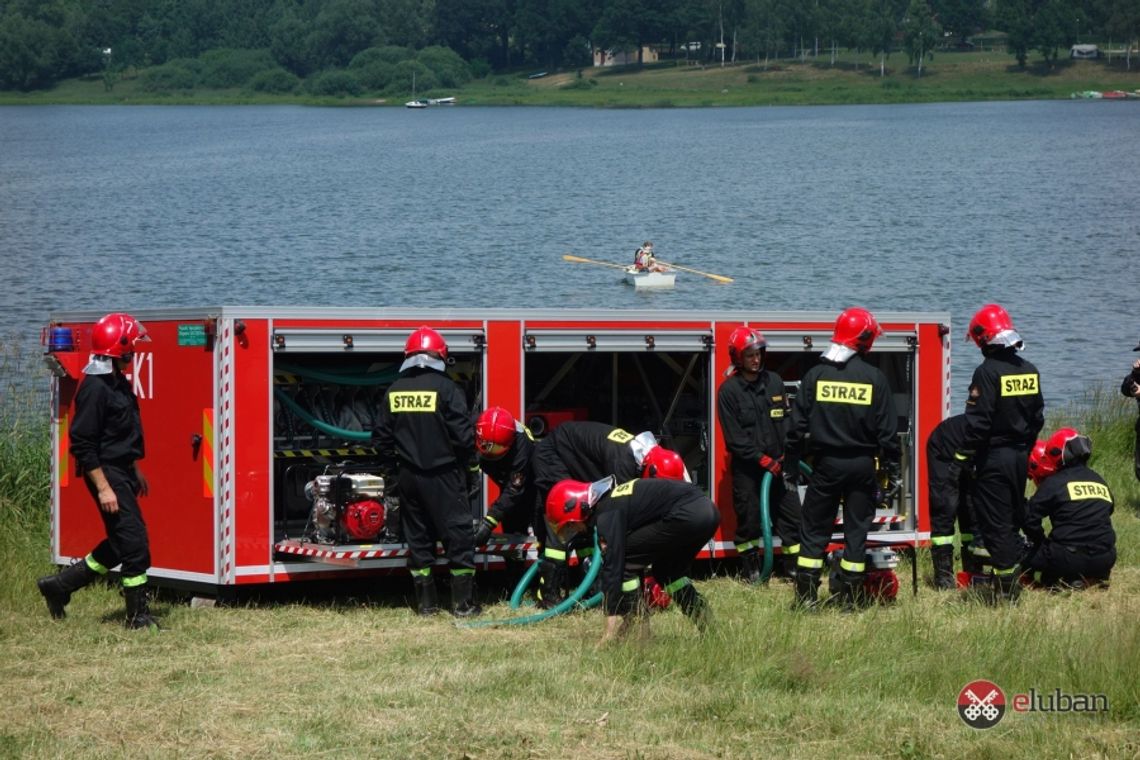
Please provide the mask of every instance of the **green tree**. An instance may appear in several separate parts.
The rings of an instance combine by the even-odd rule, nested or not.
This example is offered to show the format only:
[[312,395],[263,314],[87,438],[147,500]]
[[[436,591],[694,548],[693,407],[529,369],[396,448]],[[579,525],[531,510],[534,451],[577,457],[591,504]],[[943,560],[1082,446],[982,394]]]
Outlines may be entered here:
[[965,42],[969,36],[985,28],[986,22],[986,0],[931,0],[931,8],[936,19],[946,33],[950,34],[956,42]]
[[1042,55],[1047,66],[1051,69],[1056,65],[1060,48],[1068,48],[1075,40],[1075,28],[1072,21],[1077,17],[1078,10],[1075,5],[1067,0],[1045,0],[1038,8],[1033,18],[1033,45]]
[[1105,10],[1105,29],[1110,38],[1124,41],[1126,49],[1126,68],[1131,71],[1132,55],[1132,50],[1140,41],[1140,0],[1108,0]]
[[917,74],[921,78],[924,59],[931,53],[941,36],[941,28],[935,20],[930,8],[924,0],[912,0],[902,24],[904,45],[907,51],[908,58],[912,65],[917,65]]
[[1007,48],[1015,58],[1022,69],[1026,66],[1028,52],[1033,45],[1034,31],[1032,9],[1030,0],[996,0],[995,22],[1000,30],[1004,31],[1007,35]]

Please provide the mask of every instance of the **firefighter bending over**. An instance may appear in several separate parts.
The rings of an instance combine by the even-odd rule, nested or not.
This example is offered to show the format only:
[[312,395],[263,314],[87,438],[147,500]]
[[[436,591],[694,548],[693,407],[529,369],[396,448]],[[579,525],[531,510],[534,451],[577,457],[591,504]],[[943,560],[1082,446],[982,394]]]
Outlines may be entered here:
[[800,555],[797,561],[794,609],[811,609],[817,607],[820,577],[837,510],[842,500],[845,547],[839,565],[839,603],[847,612],[865,604],[866,538],[875,511],[876,453],[892,483],[900,482],[900,448],[896,437],[897,423],[890,387],[881,371],[862,360],[882,330],[874,316],[864,308],[852,307],[841,313],[836,322],[830,346],[817,364],[804,375],[793,409],[784,470],[791,485],[797,485],[802,477],[798,464],[801,455],[813,455],[814,468],[803,505]]
[[781,540],[784,576],[793,577],[799,549],[799,501],[797,492],[785,488],[782,473],[788,405],[782,378],[764,365],[767,343],[760,332],[746,326],[735,328],[729,338],[728,353],[733,366],[718,392],[717,413],[731,461],[733,505],[736,517],[735,547],[741,562],[742,577],[748,583],[759,583],[761,578],[761,561],[760,548],[762,531],[760,505],[761,486],[765,472],[771,473],[769,499],[774,525]]
[[[562,423],[538,443],[532,462],[540,509],[544,508],[548,494],[555,484],[567,478],[591,483],[612,475],[620,483],[640,477],[662,477],[689,480],[688,474],[679,455],[658,445],[652,433],[644,432],[635,436],[620,428],[597,422],[577,421]],[[576,550],[580,559],[591,552],[593,547],[584,541],[575,546],[565,544],[559,537],[547,532],[540,553],[540,580],[539,603],[542,607],[553,607],[563,598],[567,561],[571,550]]]
[[642,588],[646,568],[652,565],[654,577],[674,599],[684,614],[703,632],[712,619],[707,602],[697,591],[688,575],[693,558],[714,536],[720,520],[719,510],[698,487],[682,480],[640,479],[617,484],[611,476],[592,483],[570,480],[561,481],[552,488],[545,503],[548,531],[566,542],[596,529],[602,556],[601,587],[604,594],[605,625],[600,644],[622,637],[636,625],[648,623]]
[[519,422],[503,407],[493,406],[482,412],[475,423],[475,446],[479,467],[500,490],[499,495],[484,517],[476,523],[474,541],[476,547],[486,545],[495,528],[501,524],[505,532],[526,534],[528,527],[533,525],[536,537],[541,542],[540,532],[545,522],[536,513],[537,497],[531,462],[535,448],[535,442],[530,430]]
[[937,425],[928,438],[926,446],[926,459],[931,527],[931,555],[934,574],[933,585],[937,590],[954,590],[957,585],[953,554],[953,544],[956,522],[960,536],[963,570],[977,575],[982,560],[974,553],[981,550],[981,543],[974,534],[973,519],[969,499],[972,453],[965,448],[966,422],[964,415],[957,415],[947,418]]
[[399,468],[396,480],[401,500],[401,529],[409,548],[409,562],[419,615],[432,615],[439,611],[435,583],[432,573],[437,539],[442,542],[450,565],[452,614],[462,618],[479,614],[482,608],[474,601],[474,536],[466,492],[466,465],[473,447],[472,426],[463,392],[445,373],[448,347],[440,333],[424,325],[412,333],[405,345],[405,358],[398,377],[386,392],[371,436],[385,468]]
[[91,336],[91,356],[75,398],[75,414],[69,429],[70,448],[101,517],[107,536],[88,555],[55,575],[36,580],[53,619],[64,619],[71,594],[93,582],[121,563],[120,578],[126,605],[125,625],[132,629],[158,629],[158,623],[149,610],[147,571],[150,565],[148,533],[137,497],[147,495],[148,485],[137,464],[145,452],[139,405],[130,381],[122,374],[131,364],[137,342],[150,341],[143,325],[126,313],[111,313],[95,323]]

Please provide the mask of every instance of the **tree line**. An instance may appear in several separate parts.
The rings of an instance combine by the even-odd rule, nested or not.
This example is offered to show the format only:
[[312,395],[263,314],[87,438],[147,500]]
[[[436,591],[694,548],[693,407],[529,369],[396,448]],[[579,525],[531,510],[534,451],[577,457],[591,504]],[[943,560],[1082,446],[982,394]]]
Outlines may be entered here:
[[111,88],[119,71],[158,69],[146,76],[155,89],[180,87],[190,83],[286,91],[304,82],[333,89],[357,86],[374,91],[406,87],[412,71],[424,77],[423,88],[454,85],[495,70],[576,68],[591,65],[593,48],[636,52],[651,44],[671,56],[714,62],[825,54],[838,48],[853,48],[884,56],[901,49],[918,66],[933,48],[949,44],[965,47],[970,36],[989,28],[1008,34],[1008,49],[1023,67],[1030,52],[1037,50],[1049,65],[1077,40],[1114,40],[1130,47],[1140,36],[1140,0],[0,0],[0,89],[37,90],[69,77],[100,75]]

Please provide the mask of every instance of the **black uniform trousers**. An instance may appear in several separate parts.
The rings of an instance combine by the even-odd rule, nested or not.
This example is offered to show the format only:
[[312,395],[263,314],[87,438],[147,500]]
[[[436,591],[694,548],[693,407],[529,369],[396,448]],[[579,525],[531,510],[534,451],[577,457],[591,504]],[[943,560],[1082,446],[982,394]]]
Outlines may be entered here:
[[428,568],[434,564],[436,540],[441,541],[452,571],[463,569],[474,570],[474,533],[466,496],[466,474],[463,468],[456,464],[434,470],[420,471],[406,463],[401,463],[398,476],[401,526],[404,538],[409,547],[409,567],[414,570]]
[[960,465],[939,459],[929,459],[928,464],[928,484],[930,499],[929,505],[932,537],[953,537],[955,530],[955,521],[960,532],[966,536],[974,534],[974,522],[969,505],[970,474]]
[[805,560],[822,560],[833,530],[834,521],[841,499],[843,504],[844,559],[850,564],[865,565],[866,537],[874,516],[875,508],[872,495],[876,485],[874,459],[870,454],[847,456],[830,453],[823,453],[816,456],[803,507],[801,534],[800,567]]
[[110,569],[121,563],[121,575],[125,580],[145,575],[151,563],[147,530],[137,498],[141,486],[133,467],[123,467],[101,464],[101,468],[118,501],[118,512],[111,514],[100,509],[97,489],[86,476],[84,480],[102,519],[107,537],[91,551],[92,558],[105,568]]
[[1027,476],[1028,450],[1019,446],[1000,446],[978,451],[975,460],[976,466],[973,488],[974,517],[981,532],[995,571],[1011,571],[1020,559],[1024,545],[1019,535],[1025,519],[1025,488]]
[[[739,546],[757,541],[762,535],[760,504],[760,491],[766,471],[755,462],[733,463],[731,470],[733,495],[733,504],[737,522],[734,543]],[[782,476],[772,476],[769,491],[769,516],[775,530],[780,539],[782,547],[787,548],[799,544],[800,516],[798,498],[787,498],[788,493]]]
[[1040,573],[1040,582],[1044,585],[1054,585],[1060,582],[1071,582],[1079,580],[1107,580],[1116,560],[1116,548],[1074,547],[1065,545],[1046,539],[1029,560],[1028,569],[1036,573]]
[[699,498],[676,504],[664,518],[631,531],[626,538],[623,580],[640,579],[649,565],[653,566],[653,578],[664,587],[688,575],[692,561],[713,536],[720,523],[720,513],[708,498]]

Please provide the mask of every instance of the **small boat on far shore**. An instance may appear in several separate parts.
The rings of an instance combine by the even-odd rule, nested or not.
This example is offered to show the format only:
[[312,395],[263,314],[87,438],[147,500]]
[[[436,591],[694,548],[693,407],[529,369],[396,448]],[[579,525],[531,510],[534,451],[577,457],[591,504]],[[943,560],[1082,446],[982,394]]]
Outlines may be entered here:
[[673,289],[675,285],[676,272],[672,270],[640,270],[633,266],[625,268],[624,281],[633,286],[635,290],[662,290]]

